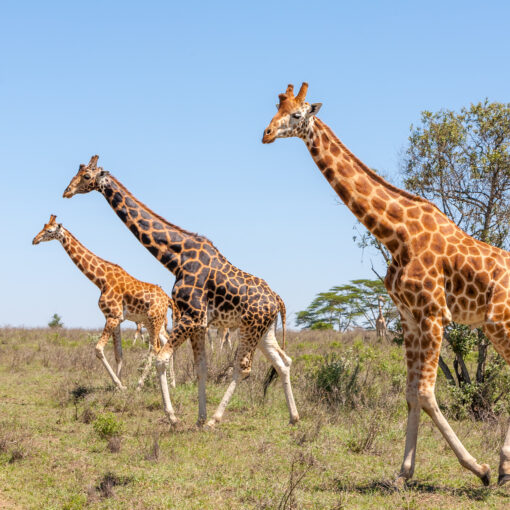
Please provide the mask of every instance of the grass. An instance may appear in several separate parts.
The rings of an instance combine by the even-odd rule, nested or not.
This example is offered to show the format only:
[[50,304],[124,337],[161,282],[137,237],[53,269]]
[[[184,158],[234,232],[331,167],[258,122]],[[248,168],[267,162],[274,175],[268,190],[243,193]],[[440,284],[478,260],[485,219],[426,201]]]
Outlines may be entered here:
[[[343,335],[332,332],[291,332],[288,336],[288,351],[293,358],[292,379],[301,421],[296,427],[289,426],[285,402],[279,381],[271,387],[265,401],[262,397],[262,384],[268,365],[259,353],[255,358],[253,375],[239,386],[220,426],[212,431],[196,429],[197,394],[190,348],[185,345],[176,353],[177,388],[171,392],[180,423],[172,430],[164,419],[154,371],[141,393],[134,391],[146,346],[131,347],[131,339],[125,341],[123,379],[130,388],[123,393],[114,390],[104,369],[95,357],[93,347],[97,332],[74,330],[32,330],[0,329],[0,508],[57,509],[316,509],[473,509],[510,507],[510,488],[484,488],[476,477],[461,467],[430,419],[422,415],[415,478],[403,491],[396,491],[391,483],[402,459],[406,424],[405,371],[401,347],[377,343],[372,335],[361,331]],[[505,431],[506,417],[497,422],[449,421],[466,447],[480,462],[489,462],[496,478],[501,438]],[[345,389],[334,398],[324,399],[314,383],[327,355],[334,352],[341,360],[353,360],[351,368],[346,364]],[[208,409],[210,416],[222,397],[232,356],[214,351],[209,362]],[[438,401],[448,402],[447,385],[440,374],[438,382]]]

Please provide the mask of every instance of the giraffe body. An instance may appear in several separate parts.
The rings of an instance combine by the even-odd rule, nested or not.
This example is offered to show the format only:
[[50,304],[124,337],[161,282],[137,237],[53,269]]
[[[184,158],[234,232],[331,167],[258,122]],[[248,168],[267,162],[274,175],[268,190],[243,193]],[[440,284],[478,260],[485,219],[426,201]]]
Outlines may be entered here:
[[[98,257],[77,240],[69,231],[56,221],[56,217],[52,215],[50,220],[33,240],[33,244],[58,239],[76,266],[100,289],[101,293],[98,304],[106,320],[106,325],[95,349],[96,355],[102,362],[115,385],[120,389],[126,389],[120,380],[122,365],[122,349],[120,327],[121,322],[128,320],[146,325],[150,336],[150,348],[143,371],[138,383],[138,389],[142,387],[151,367],[153,355],[158,353],[168,340],[167,325],[167,316],[168,308],[172,308],[174,319],[177,317],[174,302],[159,286],[139,281],[130,275],[121,267]],[[104,354],[104,348],[110,337],[113,337],[117,369],[113,371]],[[173,359],[170,364],[171,384],[175,386]]]
[[168,269],[176,276],[172,296],[180,313],[180,319],[174,326],[170,334],[171,341],[163,347],[157,357],[157,365],[165,411],[172,424],[176,421],[166,382],[166,366],[172,353],[188,337],[191,341],[198,376],[199,408],[198,424],[206,422],[205,378],[207,370],[205,345],[207,327],[239,329],[239,344],[232,381],[213,417],[207,424],[213,426],[219,422],[239,380],[250,373],[254,351],[258,347],[270,361],[281,377],[292,424],[299,419],[293,396],[290,381],[290,359],[277,343],[274,330],[278,312],[285,316],[285,308],[282,300],[262,279],[245,272],[231,264],[207,238],[187,231],[169,222],[155,213],[137,199],[114,177],[97,165],[97,156],[93,156],[88,165],[82,165],[63,194],[68,199],[78,193],[86,193],[96,189],[102,194],[119,217],[142,244]]
[[[488,486],[490,479],[489,465],[478,463],[463,446],[440,411],[435,398],[435,382],[444,327],[452,321],[483,329],[499,354],[510,364],[510,253],[476,240],[464,232],[429,201],[393,186],[365,165],[348,150],[325,124],[315,116],[321,105],[304,102],[308,85],[304,84],[296,97],[290,84],[285,94],[281,94],[278,112],[264,132],[263,143],[270,143],[279,137],[297,136],[303,139],[319,169],[341,199],[365,226],[393,254],[384,284],[400,313],[403,329],[407,369],[407,385],[408,419],[405,450],[399,481],[405,481],[413,475],[420,413],[421,408],[430,416],[456,454],[461,464],[477,475]],[[505,484],[510,478],[510,429],[502,447],[498,481]]]

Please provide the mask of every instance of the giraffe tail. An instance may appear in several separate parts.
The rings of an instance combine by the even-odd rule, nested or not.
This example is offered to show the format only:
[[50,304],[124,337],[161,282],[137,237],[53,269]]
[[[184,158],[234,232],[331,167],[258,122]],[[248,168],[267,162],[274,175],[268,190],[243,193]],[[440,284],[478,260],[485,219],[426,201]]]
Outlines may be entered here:
[[170,308],[172,312],[172,322],[175,323],[179,321],[180,317],[180,312],[174,300],[169,296],[167,296],[168,298],[168,308]]
[[[279,311],[282,323],[282,342],[283,350],[285,350],[285,344],[286,346],[285,337],[286,311],[285,305],[282,299],[279,295],[275,295],[279,306]],[[268,389],[271,384],[276,378],[278,374],[274,366],[271,366],[266,375],[263,385],[263,394],[265,398]],[[277,321],[277,317],[276,317],[274,325],[275,331],[276,335]]]
[[[284,303],[282,299],[279,295],[276,295],[280,310],[280,314],[282,325],[282,349],[285,350],[286,342],[286,335],[285,337],[286,331],[286,308]],[[277,319],[275,321],[275,332],[276,334]]]

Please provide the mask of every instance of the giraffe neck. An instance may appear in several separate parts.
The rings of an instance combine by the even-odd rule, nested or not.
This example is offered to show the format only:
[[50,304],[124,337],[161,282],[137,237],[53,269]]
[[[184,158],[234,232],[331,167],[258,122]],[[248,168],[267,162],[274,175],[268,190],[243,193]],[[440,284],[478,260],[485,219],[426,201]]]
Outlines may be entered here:
[[405,217],[405,208],[414,205],[420,207],[433,207],[429,202],[390,184],[365,165],[344,146],[327,125],[313,116],[302,136],[315,162],[325,177],[342,200],[365,227],[382,243],[387,247],[394,257],[398,257],[401,250],[401,245],[406,239],[407,234],[404,227]]
[[105,265],[109,263],[97,256],[89,250],[72,235],[68,230],[61,226],[62,234],[59,238],[59,240],[71,259],[87,278],[100,288],[104,287],[105,279]]
[[187,231],[169,222],[155,213],[131,194],[117,179],[107,172],[99,184],[99,190],[119,217],[126,225],[137,239],[166,267],[174,274],[178,273],[184,262],[191,258],[197,258],[196,245],[194,241],[198,239],[197,235]]

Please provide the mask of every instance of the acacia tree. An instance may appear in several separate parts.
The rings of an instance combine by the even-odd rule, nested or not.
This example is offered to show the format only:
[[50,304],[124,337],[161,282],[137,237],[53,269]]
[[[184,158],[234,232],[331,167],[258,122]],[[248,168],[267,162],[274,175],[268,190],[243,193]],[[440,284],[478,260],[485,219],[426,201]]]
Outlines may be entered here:
[[297,313],[296,324],[305,328],[314,329],[336,329],[343,332],[354,326],[374,329],[376,320],[378,316],[378,296],[382,295],[385,299],[382,311],[385,318],[388,329],[394,324],[397,317],[397,312],[381,280],[358,279],[352,281],[348,284],[332,287],[329,291],[319,293],[306,310]]
[[[408,144],[403,160],[404,185],[410,190],[436,203],[446,215],[467,233],[480,240],[501,248],[509,248],[510,196],[510,104],[490,103],[486,100],[462,109],[459,113],[449,110],[441,110],[435,113],[423,111],[419,126],[412,126]],[[482,331],[470,332],[469,328],[452,323],[445,331],[445,337],[455,356],[453,366],[455,377],[443,358],[439,360],[441,368],[450,383],[469,390],[469,404],[474,415],[479,418],[489,413],[498,397],[489,389],[498,371],[493,368],[503,366],[496,357],[488,366],[487,359],[488,341]],[[475,375],[470,375],[464,359],[474,350],[478,355]]]

